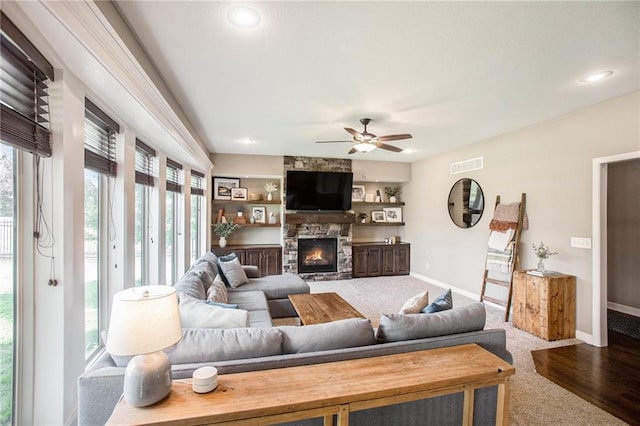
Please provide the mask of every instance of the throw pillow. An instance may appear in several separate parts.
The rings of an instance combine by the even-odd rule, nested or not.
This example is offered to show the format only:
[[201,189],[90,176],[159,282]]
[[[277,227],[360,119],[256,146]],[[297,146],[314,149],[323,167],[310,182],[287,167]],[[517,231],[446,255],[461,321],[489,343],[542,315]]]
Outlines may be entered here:
[[249,280],[240,262],[234,254],[234,257],[228,261],[223,259],[222,257],[218,258],[218,265],[220,274],[224,282],[231,287],[236,288],[244,284],[249,283]]
[[427,338],[481,330],[484,328],[486,320],[485,306],[481,301],[468,305],[427,315],[421,313],[405,315],[397,314],[382,314],[376,334],[378,343],[382,343]]
[[182,326],[182,328],[212,328],[225,329],[247,327],[249,326],[249,318],[248,311],[237,309],[227,309],[209,305],[202,301],[194,298],[186,294],[182,294],[180,297],[179,309]]
[[187,272],[191,272],[197,275],[201,278],[205,291],[206,292],[209,288],[217,274],[217,268],[212,267],[211,263],[207,262],[198,262],[190,268],[191,269]]
[[422,311],[426,307],[428,303],[428,292],[426,291],[412,297],[404,303],[399,312],[401,314],[405,314],[418,313]]
[[220,303],[228,303],[228,292],[225,284],[222,279],[218,273],[213,281],[207,292],[207,300]]
[[449,289],[440,295],[422,310],[423,313],[433,313],[451,309],[453,308],[453,305],[451,289]]
[[206,299],[206,294],[203,283],[201,277],[196,274],[192,272],[188,272],[174,284],[176,291],[179,295],[186,294],[194,298],[203,300]]
[[286,354],[311,352],[354,347],[360,346],[371,345],[375,343],[375,337],[373,328],[369,320],[361,318],[350,318],[326,323],[309,325],[300,327],[294,326],[284,326],[276,327],[282,332],[282,352]]

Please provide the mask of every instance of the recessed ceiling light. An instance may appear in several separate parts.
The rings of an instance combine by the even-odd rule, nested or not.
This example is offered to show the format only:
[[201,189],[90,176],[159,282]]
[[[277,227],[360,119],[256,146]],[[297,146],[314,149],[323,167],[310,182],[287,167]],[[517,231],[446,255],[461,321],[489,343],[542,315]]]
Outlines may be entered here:
[[257,26],[260,22],[261,18],[259,13],[253,9],[245,6],[236,6],[238,7],[233,7],[228,10],[227,16],[230,22],[234,25],[238,27],[245,28],[251,28]]
[[580,82],[587,83],[593,83],[598,82],[609,77],[613,74],[613,71],[602,71],[584,77],[580,79]]
[[255,144],[257,142],[254,139],[250,138],[244,138],[240,140],[240,143],[247,145]]

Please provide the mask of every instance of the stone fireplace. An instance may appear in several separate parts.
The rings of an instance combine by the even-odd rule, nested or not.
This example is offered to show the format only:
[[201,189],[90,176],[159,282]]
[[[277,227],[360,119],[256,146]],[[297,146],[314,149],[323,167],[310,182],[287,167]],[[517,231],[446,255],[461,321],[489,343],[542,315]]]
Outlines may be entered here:
[[[351,213],[324,213],[320,212],[306,213],[300,213],[287,211],[283,222],[283,270],[298,275],[306,281],[315,281],[349,279],[352,277],[352,254],[351,241],[352,225],[355,221],[355,215]],[[285,177],[287,170],[327,171],[332,172],[351,172],[351,159],[332,159],[284,156]],[[307,246],[315,241],[325,241],[332,240],[335,247],[331,269],[326,265],[322,265],[326,260],[314,259]],[[283,187],[286,193],[286,178]],[[306,261],[309,254],[311,257]]]

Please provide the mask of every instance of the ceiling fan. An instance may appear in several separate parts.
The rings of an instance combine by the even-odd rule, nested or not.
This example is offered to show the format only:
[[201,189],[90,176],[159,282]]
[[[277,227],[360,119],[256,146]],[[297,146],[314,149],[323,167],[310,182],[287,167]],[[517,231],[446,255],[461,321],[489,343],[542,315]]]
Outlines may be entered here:
[[359,132],[351,128],[343,128],[354,137],[352,140],[320,141],[315,142],[318,143],[340,143],[347,142],[355,144],[347,154],[352,154],[358,152],[366,153],[378,148],[394,152],[402,152],[401,148],[383,143],[389,141],[408,139],[412,138],[412,134],[401,134],[381,136],[377,136],[374,134],[367,131],[367,125],[371,122],[371,118],[363,118],[359,120],[364,127],[364,132]]

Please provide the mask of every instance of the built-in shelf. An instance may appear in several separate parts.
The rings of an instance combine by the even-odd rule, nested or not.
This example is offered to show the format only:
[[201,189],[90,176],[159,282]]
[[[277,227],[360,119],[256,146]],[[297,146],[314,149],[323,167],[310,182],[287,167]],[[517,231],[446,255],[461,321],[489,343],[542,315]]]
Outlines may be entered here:
[[[265,227],[280,227],[281,225],[281,223],[271,224],[253,223],[255,224],[247,223],[245,224],[238,224],[243,228]],[[212,224],[212,226],[215,226],[215,224]]]
[[367,222],[365,223],[358,222],[354,223],[354,226],[403,226],[406,224],[403,222]]
[[388,206],[404,206],[406,202],[397,202],[393,203],[389,202],[354,202],[356,201],[352,202],[352,206],[383,206],[381,205]]
[[268,205],[274,205],[281,204],[281,200],[220,200],[214,199],[213,202],[214,205],[231,204],[236,204],[259,205],[263,204]]

